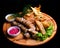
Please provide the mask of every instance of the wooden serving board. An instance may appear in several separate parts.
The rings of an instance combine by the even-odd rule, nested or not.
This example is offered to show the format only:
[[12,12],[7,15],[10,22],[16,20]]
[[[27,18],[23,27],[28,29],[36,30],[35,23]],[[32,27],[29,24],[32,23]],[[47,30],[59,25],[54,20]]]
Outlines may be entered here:
[[[8,31],[4,31],[4,29],[3,30],[3,32],[8,39],[14,43],[21,45],[31,46],[40,45],[45,43],[52,39],[56,33],[57,29],[57,25],[54,19],[50,16],[44,13],[42,13],[43,16],[48,18],[53,24],[54,28],[52,35],[50,37],[43,41],[39,41],[31,39],[19,39],[20,37],[20,33],[18,36],[13,38],[9,37],[6,32]],[[8,28],[10,27],[11,25],[8,24],[10,23],[6,24],[5,22],[3,25],[3,28],[5,28],[5,27]],[[19,40],[16,40],[17,37],[18,37]],[[9,27],[6,26],[8,25],[10,26]],[[7,30],[8,29],[6,29],[6,30]]]

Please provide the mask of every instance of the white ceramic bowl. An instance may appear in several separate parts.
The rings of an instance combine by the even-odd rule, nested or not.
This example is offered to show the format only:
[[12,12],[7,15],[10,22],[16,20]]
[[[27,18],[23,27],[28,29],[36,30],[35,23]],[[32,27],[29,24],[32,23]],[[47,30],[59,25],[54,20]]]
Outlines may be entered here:
[[15,14],[9,14],[5,16],[5,19],[9,22],[11,22],[15,20],[15,18],[11,19],[12,20],[7,19],[8,17],[13,15]]
[[[20,34],[20,28],[16,26],[11,26],[13,27],[8,28],[7,32],[8,34],[9,35],[13,37],[19,35]],[[11,35],[10,30],[14,29],[12,28],[15,28],[19,29],[19,30],[16,34],[12,34]]]

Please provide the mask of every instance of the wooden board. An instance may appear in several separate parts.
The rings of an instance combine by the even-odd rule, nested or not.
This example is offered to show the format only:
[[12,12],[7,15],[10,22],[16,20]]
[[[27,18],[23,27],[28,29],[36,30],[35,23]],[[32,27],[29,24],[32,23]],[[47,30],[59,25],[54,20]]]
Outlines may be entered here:
[[[38,41],[31,39],[23,39],[15,40],[15,38],[10,38],[7,36],[8,39],[14,43],[21,45],[31,46],[40,45],[45,43],[52,39],[55,35],[57,30],[57,25],[54,19],[50,16],[44,13],[42,13],[42,15],[50,19],[50,20],[53,24],[54,25],[54,29],[52,35],[50,37],[43,41]],[[7,35],[6,32],[3,31],[4,34]],[[3,29],[4,27],[5,22],[3,25]]]

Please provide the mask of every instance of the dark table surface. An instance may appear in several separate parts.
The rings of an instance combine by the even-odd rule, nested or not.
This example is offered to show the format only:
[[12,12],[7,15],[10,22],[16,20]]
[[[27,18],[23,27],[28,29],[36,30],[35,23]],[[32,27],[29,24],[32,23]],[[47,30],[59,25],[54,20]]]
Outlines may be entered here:
[[[0,31],[0,46],[1,48],[29,48],[30,47],[18,45],[17,44],[15,44],[8,40],[4,35],[2,29],[3,24],[5,21],[4,17],[5,17],[5,15],[9,14],[9,13],[16,13],[16,12],[19,12],[22,11],[22,9],[24,6],[26,4],[27,5],[27,4],[32,4],[32,6],[36,6],[38,5],[41,4],[42,7],[41,7],[41,11],[44,12],[50,15],[50,16],[52,16],[55,20],[58,26],[58,29],[57,32],[53,39],[48,42],[42,45],[39,45],[39,46],[33,46],[33,48],[60,48],[58,47],[59,46],[59,16],[57,15],[57,1],[56,0],[0,0],[0,24],[1,26],[0,29],[1,29],[1,31]],[[31,48],[31,47],[30,48]]]

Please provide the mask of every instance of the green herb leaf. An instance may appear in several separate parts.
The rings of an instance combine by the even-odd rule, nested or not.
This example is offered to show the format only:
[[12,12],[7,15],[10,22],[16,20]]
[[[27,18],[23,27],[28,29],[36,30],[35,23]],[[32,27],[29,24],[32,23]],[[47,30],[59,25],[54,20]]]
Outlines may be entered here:
[[47,33],[45,33],[49,36],[51,36],[51,35],[53,31],[54,30],[47,30]]
[[53,28],[52,24],[51,26],[50,26],[47,28],[48,30]]
[[41,40],[45,40],[48,36],[47,35],[43,35],[41,38]]
[[27,14],[27,13],[31,12],[31,5],[26,5],[23,9],[23,15]]
[[39,36],[37,37],[42,37],[42,33],[39,33],[35,35]]
[[22,17],[22,15],[17,13],[14,13],[13,16],[16,17]]
[[49,36],[51,36],[51,35],[53,31],[53,26],[51,24],[46,30],[46,34]]

